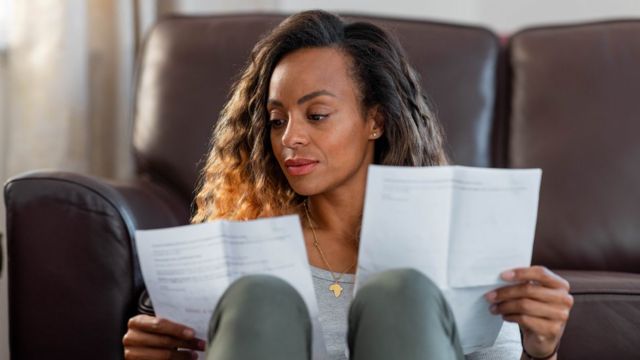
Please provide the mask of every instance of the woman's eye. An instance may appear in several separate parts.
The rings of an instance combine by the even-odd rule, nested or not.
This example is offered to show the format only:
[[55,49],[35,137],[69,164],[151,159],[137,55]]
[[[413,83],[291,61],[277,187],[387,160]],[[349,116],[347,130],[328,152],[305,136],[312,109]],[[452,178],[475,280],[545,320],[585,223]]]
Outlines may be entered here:
[[269,121],[269,125],[273,128],[279,128],[285,125],[285,121],[281,119],[270,119]]
[[310,114],[308,117],[309,119],[314,121],[318,121],[322,120],[328,116],[329,115],[323,114]]

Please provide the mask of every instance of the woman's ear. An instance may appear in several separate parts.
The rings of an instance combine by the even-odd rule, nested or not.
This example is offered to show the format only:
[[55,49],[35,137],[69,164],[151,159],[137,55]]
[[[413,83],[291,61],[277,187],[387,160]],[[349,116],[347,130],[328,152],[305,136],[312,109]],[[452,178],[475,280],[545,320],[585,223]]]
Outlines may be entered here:
[[367,117],[367,122],[370,129],[370,134],[369,139],[375,139],[380,138],[384,130],[384,119],[380,110],[379,109],[379,105],[375,105],[368,110]]

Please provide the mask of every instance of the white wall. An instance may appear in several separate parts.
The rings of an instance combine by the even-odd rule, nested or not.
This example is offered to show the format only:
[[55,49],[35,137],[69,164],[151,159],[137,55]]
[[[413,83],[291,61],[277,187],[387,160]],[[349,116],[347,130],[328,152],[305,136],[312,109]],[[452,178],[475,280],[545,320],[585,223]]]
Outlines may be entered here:
[[179,12],[191,14],[242,11],[276,11],[289,13],[309,9],[319,8],[332,11],[375,14],[387,16],[431,19],[481,25],[488,27],[502,34],[507,34],[524,27],[552,23],[560,23],[596,20],[611,18],[631,17],[640,18],[640,0],[470,0],[326,0],[322,1],[304,0],[239,0],[235,1],[175,0],[172,7]]
[[280,0],[278,3],[278,10],[289,12],[295,12],[310,9],[320,8],[326,10],[347,13],[363,13],[397,17],[423,18],[449,20],[468,23],[474,21],[476,16],[475,11],[477,0],[391,0],[379,1],[357,0],[346,1],[342,0],[327,0],[322,2],[307,0]]
[[504,33],[508,33],[526,26],[537,25],[543,25],[549,23],[568,23],[616,18],[640,18],[640,0],[519,0],[476,0],[475,17],[478,23],[483,24]]
[[[190,0],[164,0],[160,7],[171,11],[186,14],[201,14],[214,13],[237,12],[268,11],[278,9],[278,0]],[[145,0],[148,1],[156,1],[154,0]]]
[[640,18],[640,0],[474,0],[406,0],[378,1],[356,0],[352,1],[328,0],[320,2],[308,0],[279,0],[276,9],[287,12],[292,12],[316,8],[342,12],[363,12],[381,15],[431,19],[481,25],[488,27],[502,34],[507,34],[524,27],[549,23],[585,21],[610,18],[631,17]]

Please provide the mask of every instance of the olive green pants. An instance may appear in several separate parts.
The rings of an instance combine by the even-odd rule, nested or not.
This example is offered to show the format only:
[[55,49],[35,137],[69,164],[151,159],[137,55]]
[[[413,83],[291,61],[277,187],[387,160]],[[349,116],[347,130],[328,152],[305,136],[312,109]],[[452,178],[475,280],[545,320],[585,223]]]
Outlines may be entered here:
[[[391,359],[414,360],[435,359],[439,360],[464,359],[453,316],[441,292],[433,282],[417,271],[409,269],[398,269],[380,273],[370,279],[360,288],[351,304],[349,315],[348,343],[351,360],[387,360]],[[253,275],[243,277],[232,284],[224,294],[213,314],[209,326],[207,360],[278,360],[311,359],[311,323],[306,305],[298,292],[284,280],[269,275]]]

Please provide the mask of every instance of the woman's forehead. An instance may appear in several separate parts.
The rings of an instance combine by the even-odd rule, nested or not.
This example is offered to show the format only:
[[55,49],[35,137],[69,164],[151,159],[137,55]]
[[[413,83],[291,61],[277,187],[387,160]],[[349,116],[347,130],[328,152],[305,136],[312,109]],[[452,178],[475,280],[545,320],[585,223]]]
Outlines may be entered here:
[[333,48],[308,48],[294,51],[286,56],[278,63],[271,76],[269,88],[269,98],[281,100],[285,98],[300,96],[316,91],[324,90],[334,94],[338,97],[352,95],[355,87],[349,71],[350,59],[343,51]]

